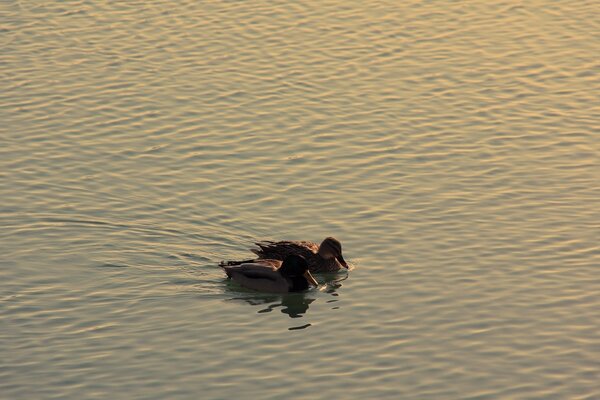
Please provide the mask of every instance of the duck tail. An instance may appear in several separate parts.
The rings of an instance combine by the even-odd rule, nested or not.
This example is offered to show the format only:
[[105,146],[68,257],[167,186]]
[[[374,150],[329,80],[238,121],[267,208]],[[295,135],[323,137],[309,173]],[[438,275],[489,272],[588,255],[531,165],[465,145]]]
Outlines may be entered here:
[[275,242],[271,241],[262,241],[260,242],[255,242],[255,245],[259,248],[255,248],[249,249],[259,257],[264,257],[267,253],[270,248]]
[[257,261],[255,259],[251,259],[249,260],[242,260],[224,261],[224,260],[219,263],[219,267],[234,266],[239,265],[247,263],[252,263]]

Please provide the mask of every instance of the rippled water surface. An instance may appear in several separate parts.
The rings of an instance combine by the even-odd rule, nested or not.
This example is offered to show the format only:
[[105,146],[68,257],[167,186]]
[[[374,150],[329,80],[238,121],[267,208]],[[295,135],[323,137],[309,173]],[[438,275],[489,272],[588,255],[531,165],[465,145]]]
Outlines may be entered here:
[[[2,1],[0,9],[0,397],[8,399],[225,399],[229,398],[268,399],[486,399],[490,398],[600,399],[600,15],[596,1],[465,2],[445,1],[151,1],[25,1]],[[338,238],[354,268],[348,273],[316,277],[324,284],[317,290],[289,296],[255,294],[226,281],[217,264],[221,259],[248,258],[253,240],[300,239],[319,241],[330,234]]]

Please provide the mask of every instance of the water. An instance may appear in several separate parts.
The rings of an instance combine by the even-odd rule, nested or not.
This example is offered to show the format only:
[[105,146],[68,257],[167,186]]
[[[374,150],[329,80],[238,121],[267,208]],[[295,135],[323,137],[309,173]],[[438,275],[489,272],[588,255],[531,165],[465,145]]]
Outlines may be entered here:
[[[381,1],[211,2],[4,1],[0,7],[0,121],[0,397],[8,399],[208,398],[481,399],[489,398],[600,399],[600,273],[600,62],[600,30],[596,1],[388,2]],[[217,261],[250,256],[249,245],[261,239],[299,239],[319,241],[330,234],[340,239],[353,271],[319,278],[322,288],[293,296],[262,295],[246,291],[226,281]]]

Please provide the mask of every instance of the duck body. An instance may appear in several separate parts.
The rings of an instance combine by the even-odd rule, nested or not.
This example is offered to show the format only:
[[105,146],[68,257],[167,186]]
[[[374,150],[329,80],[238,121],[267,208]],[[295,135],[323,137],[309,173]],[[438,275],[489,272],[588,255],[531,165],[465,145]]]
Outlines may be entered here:
[[340,243],[334,238],[328,237],[319,245],[316,243],[308,241],[263,241],[255,243],[259,249],[250,249],[261,259],[269,259],[282,260],[289,255],[299,255],[305,258],[311,272],[316,273],[327,273],[336,272],[344,268],[348,269],[348,265],[343,258]]
[[220,265],[223,269],[228,277],[242,286],[254,290],[264,292],[277,293],[298,292],[306,290],[312,285],[317,286],[318,284],[314,278],[310,273],[305,259],[298,255],[289,255],[283,261],[272,259],[250,260],[247,262],[222,262]]

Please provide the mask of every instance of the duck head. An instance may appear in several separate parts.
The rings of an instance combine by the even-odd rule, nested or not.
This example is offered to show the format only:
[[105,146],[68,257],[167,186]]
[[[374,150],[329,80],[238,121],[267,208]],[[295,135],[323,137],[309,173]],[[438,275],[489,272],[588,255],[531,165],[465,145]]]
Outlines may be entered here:
[[326,237],[323,241],[319,247],[318,254],[323,258],[327,260],[334,258],[344,267],[348,269],[348,265],[344,259],[342,255],[342,247],[340,242],[336,239],[332,237]]
[[308,284],[312,284],[316,287],[318,283],[309,271],[307,262],[302,256],[296,255],[288,255],[283,261],[279,271],[281,275],[293,283],[293,286],[305,286],[298,284],[303,282],[307,284],[304,289],[308,288]]

